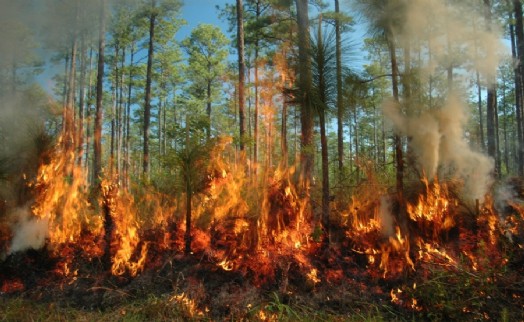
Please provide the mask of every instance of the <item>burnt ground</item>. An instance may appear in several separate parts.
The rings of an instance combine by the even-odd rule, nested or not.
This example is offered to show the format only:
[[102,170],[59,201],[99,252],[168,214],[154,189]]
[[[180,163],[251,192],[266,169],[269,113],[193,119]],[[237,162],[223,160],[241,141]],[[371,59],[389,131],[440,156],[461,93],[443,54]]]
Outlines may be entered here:
[[[79,244],[64,245],[58,252],[46,248],[8,255],[0,264],[0,299],[22,298],[35,302],[75,308],[86,311],[111,311],[128,302],[154,296],[169,296],[190,299],[193,310],[201,311],[204,316],[216,320],[236,318],[261,319],[252,312],[262,309],[279,312],[289,307],[289,314],[302,309],[340,317],[361,316],[373,311],[388,319],[409,320],[413,318],[429,320],[453,319],[466,320],[500,320],[503,315],[511,320],[522,320],[524,316],[524,255],[519,245],[500,235],[496,245],[490,245],[478,226],[477,231],[465,230],[448,235],[445,248],[457,261],[452,262],[437,254],[420,257],[420,248],[412,247],[409,252],[415,266],[406,265],[404,254],[391,252],[387,272],[376,262],[371,264],[369,256],[355,250],[360,241],[346,238],[328,247],[312,242],[295,251],[274,245],[238,255],[225,266],[220,259],[221,250],[213,245],[201,248],[186,256],[179,250],[160,249],[150,240],[148,259],[143,271],[134,277],[127,275],[115,276],[104,270],[101,257],[90,258]],[[370,235],[364,237],[369,241],[379,237]],[[158,233],[150,231],[146,234],[150,238]],[[474,254],[473,260],[465,254]]]

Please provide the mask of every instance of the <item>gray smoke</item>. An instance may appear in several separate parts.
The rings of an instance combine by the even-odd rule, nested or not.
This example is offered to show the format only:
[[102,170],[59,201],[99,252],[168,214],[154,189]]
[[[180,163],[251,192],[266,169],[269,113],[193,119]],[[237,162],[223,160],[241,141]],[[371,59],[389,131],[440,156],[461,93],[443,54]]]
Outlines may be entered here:
[[468,78],[478,71],[486,85],[496,74],[497,67],[505,48],[501,42],[501,35],[497,26],[493,26],[489,32],[486,25],[482,3],[470,1],[450,2],[431,0],[411,0],[406,8],[405,17],[402,26],[394,29],[394,34],[402,48],[409,42],[412,49],[414,44],[420,45],[417,63],[418,78],[424,82],[445,75],[449,66],[453,66],[454,75],[452,83],[453,87],[436,94],[433,101],[439,101],[439,106],[432,108],[414,101],[408,105],[401,101],[402,108],[396,102],[388,101],[384,103],[384,113],[397,133],[410,138],[410,149],[416,156],[421,170],[430,180],[438,174],[462,180],[464,184],[463,194],[466,199],[472,200],[477,199],[482,200],[493,182],[492,175],[494,164],[493,160],[485,155],[473,150],[465,136],[465,127],[469,117],[469,106],[459,97],[465,96],[463,92]]

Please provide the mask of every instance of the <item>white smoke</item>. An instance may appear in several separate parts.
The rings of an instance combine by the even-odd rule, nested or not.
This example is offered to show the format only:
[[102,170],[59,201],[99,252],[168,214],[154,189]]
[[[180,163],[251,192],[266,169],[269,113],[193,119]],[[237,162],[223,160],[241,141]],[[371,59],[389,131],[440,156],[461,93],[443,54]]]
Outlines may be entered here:
[[392,202],[389,197],[383,196],[380,200],[379,216],[383,235],[389,237],[394,235],[394,219],[392,213]]
[[[491,28],[487,28],[485,17],[485,9],[482,3],[470,1],[450,2],[435,0],[411,0],[406,8],[404,23],[393,30],[394,36],[399,43],[399,48],[411,48],[417,55],[416,66],[419,80],[429,82],[430,78],[443,77],[449,67],[453,65],[453,87],[430,95],[436,95],[435,100],[441,102],[438,107],[429,107],[413,101],[400,103],[410,103],[401,109],[398,103],[390,101],[384,103],[384,114],[398,134],[409,137],[410,150],[416,155],[421,170],[430,179],[441,173],[464,181],[463,196],[470,200],[476,199],[483,200],[493,181],[492,174],[495,162],[485,155],[473,150],[465,136],[465,126],[469,118],[469,107],[459,98],[461,89],[467,88],[467,76],[479,72],[485,85],[495,77],[498,64],[506,48],[501,41],[501,34],[493,19]],[[446,91],[448,96],[443,98]]]
[[418,162],[425,175],[430,179],[435,177],[439,171],[449,176],[464,180],[464,188],[463,193],[465,198],[471,200],[478,199],[482,201],[493,181],[492,174],[494,163],[492,159],[481,153],[474,151],[464,136],[464,127],[467,121],[466,106],[452,95],[440,109],[422,110],[418,115],[410,117],[402,114],[397,104],[391,102],[384,104],[384,114],[392,123],[396,131],[400,134],[411,138],[410,145],[413,152],[417,157]]
[[16,208],[11,215],[17,219],[17,220],[12,227],[14,234],[11,245],[9,249],[9,253],[13,253],[30,249],[41,249],[45,244],[46,239],[49,235],[48,228],[48,220],[37,218],[31,215],[29,208]]

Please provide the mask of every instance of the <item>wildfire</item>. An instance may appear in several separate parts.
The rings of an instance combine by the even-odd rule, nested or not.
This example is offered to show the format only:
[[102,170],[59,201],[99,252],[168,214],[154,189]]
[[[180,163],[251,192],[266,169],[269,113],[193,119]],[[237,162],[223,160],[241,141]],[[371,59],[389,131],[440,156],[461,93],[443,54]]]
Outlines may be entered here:
[[[50,270],[62,279],[64,288],[78,281],[84,273],[76,259],[109,261],[108,271],[117,276],[135,277],[148,268],[165,268],[167,262],[174,268],[178,261],[199,259],[199,271],[211,267],[210,271],[227,277],[239,276],[239,280],[248,279],[255,287],[278,287],[281,292],[289,295],[301,288],[320,291],[325,283],[341,283],[350,279],[350,269],[361,266],[371,280],[389,279],[399,281],[402,277],[422,271],[421,276],[427,277],[432,267],[459,271],[468,270],[479,276],[484,267],[494,264],[500,236],[504,233],[516,239],[521,234],[519,223],[522,209],[519,203],[512,206],[515,212],[505,216],[505,222],[501,226],[490,198],[473,214],[463,214],[447,183],[423,178],[421,191],[406,198],[409,202],[401,204],[370,176],[369,182],[351,196],[350,206],[339,212],[341,225],[334,229],[341,244],[322,249],[321,238],[322,230],[314,226],[315,212],[309,213],[310,201],[300,194],[295,178],[295,167],[282,163],[274,169],[268,162],[255,179],[248,176],[251,170],[245,164],[246,156],[237,154],[230,138],[218,139],[202,172],[202,185],[192,193],[191,225],[187,228],[183,225],[187,202],[159,192],[153,187],[121,189],[116,180],[104,179],[101,183],[100,208],[90,203],[85,171],[76,165],[75,153],[64,153],[60,145],[50,154],[49,162],[42,165],[33,186],[36,198],[32,211],[38,223],[47,225],[47,243],[54,259],[59,259]],[[412,288],[397,284],[389,293],[391,303],[416,312],[426,309],[427,301],[424,297],[415,298],[416,283]],[[192,318],[207,314],[197,304],[203,297],[178,289],[169,300],[183,306]],[[23,282],[14,278],[1,284],[2,293],[17,292],[25,289]],[[186,229],[191,229],[192,251],[186,259],[182,251]],[[258,317],[265,319],[277,318],[268,310],[259,309]],[[273,118],[274,107],[266,101],[267,117]],[[268,120],[266,142],[272,140]],[[503,258],[497,263],[504,265],[510,260]],[[388,297],[388,291],[381,289],[380,295]],[[291,285],[299,280],[303,285]],[[469,264],[463,266],[463,259]]]
[[436,177],[431,184],[430,184],[427,178],[424,177],[420,180],[423,182],[425,189],[425,193],[421,193],[416,204],[407,203],[407,211],[411,219],[419,224],[419,227],[424,230],[429,229],[434,240],[438,239],[440,233],[450,229],[455,225],[455,221],[452,215],[451,208],[452,205],[456,204],[456,201],[450,198],[449,195],[447,185],[439,183]]
[[204,311],[198,309],[197,303],[183,292],[182,293],[171,296],[168,302],[175,302],[181,304],[186,310],[190,316],[191,317],[204,316]]
[[425,242],[420,238],[417,243],[418,249],[419,247],[418,253],[419,255],[418,260],[432,261],[436,258],[441,259],[451,265],[455,265],[456,261],[444,250],[440,250],[432,245],[433,244]]
[[[143,242],[139,255],[135,255],[141,241],[138,232],[140,225],[137,221],[136,216],[137,212],[134,206],[134,199],[127,193],[118,189],[113,183],[106,180],[102,182],[103,197],[107,207],[108,214],[114,223],[114,227],[108,227],[106,224],[106,229],[114,229],[111,241],[111,245],[116,251],[112,259],[112,266],[111,270],[114,275],[123,275],[127,270],[131,276],[136,276],[144,267],[146,261],[148,244]],[[136,256],[137,260],[133,260]],[[106,231],[106,234],[111,233]]]
[[66,243],[74,243],[79,239],[83,227],[89,227],[94,231],[100,231],[101,227],[101,221],[99,216],[92,216],[88,214],[89,204],[85,190],[87,186],[83,169],[76,164],[75,154],[71,151],[63,151],[62,142],[62,138],[60,138],[56,148],[52,152],[50,156],[50,162],[41,166],[34,184],[34,189],[38,192],[35,203],[32,209],[33,214],[40,219],[48,222],[48,231],[49,245],[56,250],[59,245]]

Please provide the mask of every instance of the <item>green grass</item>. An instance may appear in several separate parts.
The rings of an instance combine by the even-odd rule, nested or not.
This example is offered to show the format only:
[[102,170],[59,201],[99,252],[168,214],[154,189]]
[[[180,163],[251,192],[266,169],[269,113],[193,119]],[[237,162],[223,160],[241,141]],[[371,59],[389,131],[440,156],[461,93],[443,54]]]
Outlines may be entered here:
[[[217,320],[207,316],[199,316],[190,311],[189,307],[182,302],[173,300],[173,296],[165,296],[159,297],[151,296],[145,299],[137,300],[102,311],[92,311],[79,308],[67,307],[62,307],[54,303],[46,303],[20,298],[0,298],[0,321],[100,321],[210,321]],[[386,321],[381,312],[376,308],[364,313],[359,314],[343,315],[315,310],[302,306],[294,306],[282,303],[277,293],[272,293],[268,301],[247,309],[244,314],[230,319],[237,321],[260,321],[264,318],[271,321]]]

